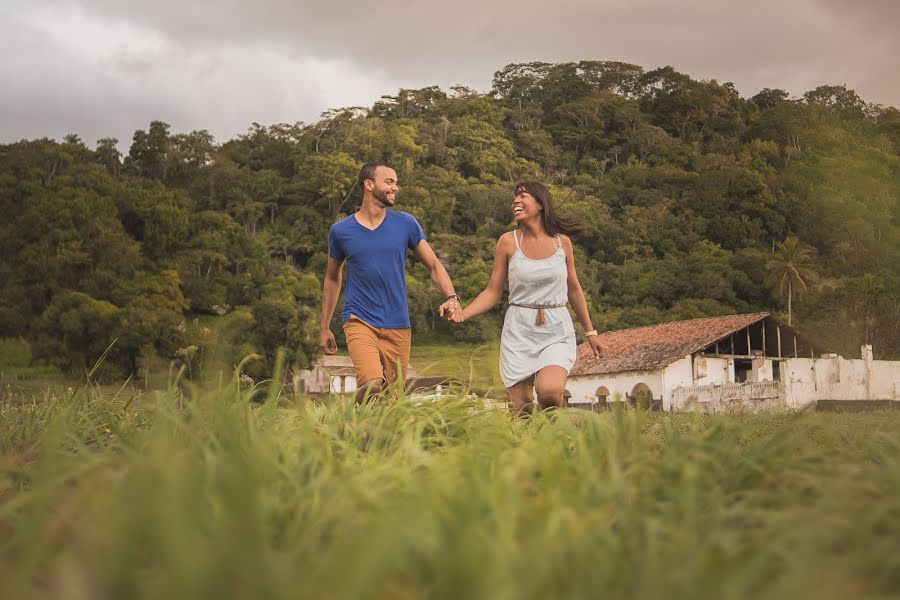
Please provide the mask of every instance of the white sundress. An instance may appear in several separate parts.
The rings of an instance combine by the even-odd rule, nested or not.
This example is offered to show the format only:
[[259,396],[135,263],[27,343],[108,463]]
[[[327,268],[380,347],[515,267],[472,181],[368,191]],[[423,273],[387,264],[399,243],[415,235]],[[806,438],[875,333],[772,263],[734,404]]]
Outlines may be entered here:
[[[556,253],[544,259],[531,259],[525,256],[521,249],[518,236],[515,230],[516,250],[508,263],[509,297],[509,307],[505,316],[500,345],[500,373],[505,387],[509,387],[529,377],[546,366],[559,366],[570,371],[576,360],[576,346],[574,325],[567,308],[567,277],[566,256],[558,236]],[[543,312],[543,324],[536,324],[539,306]]]

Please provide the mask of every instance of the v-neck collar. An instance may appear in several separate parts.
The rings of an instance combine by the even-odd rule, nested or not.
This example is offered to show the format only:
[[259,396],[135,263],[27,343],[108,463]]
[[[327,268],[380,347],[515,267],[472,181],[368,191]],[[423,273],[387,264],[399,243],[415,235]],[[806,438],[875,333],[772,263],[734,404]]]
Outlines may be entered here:
[[357,212],[354,212],[353,215],[354,220],[359,226],[365,230],[370,232],[374,232],[381,228],[387,220],[389,211],[385,209],[385,215],[381,222],[373,229],[369,228],[358,219]]

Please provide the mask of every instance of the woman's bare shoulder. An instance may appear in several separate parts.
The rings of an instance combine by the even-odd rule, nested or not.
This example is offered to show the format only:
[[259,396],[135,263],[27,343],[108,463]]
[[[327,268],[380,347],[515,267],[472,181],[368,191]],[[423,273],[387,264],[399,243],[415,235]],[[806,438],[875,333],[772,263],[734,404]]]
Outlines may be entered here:
[[509,245],[515,246],[514,231],[509,231],[504,233],[499,237],[497,242],[497,246],[500,247],[511,246]]

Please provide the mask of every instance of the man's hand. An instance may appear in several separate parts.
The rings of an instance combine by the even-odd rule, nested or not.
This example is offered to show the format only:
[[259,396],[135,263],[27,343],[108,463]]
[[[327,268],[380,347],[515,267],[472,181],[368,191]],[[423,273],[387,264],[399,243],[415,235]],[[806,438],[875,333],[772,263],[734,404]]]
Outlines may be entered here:
[[600,358],[604,356],[605,351],[597,335],[592,335],[587,338],[587,340],[593,353],[596,358]]
[[454,297],[447,300],[439,306],[438,311],[440,316],[457,323],[462,322],[462,309],[458,300]]
[[323,350],[325,354],[331,355],[337,353],[337,344],[334,336],[330,329],[322,329],[320,332],[320,346]]

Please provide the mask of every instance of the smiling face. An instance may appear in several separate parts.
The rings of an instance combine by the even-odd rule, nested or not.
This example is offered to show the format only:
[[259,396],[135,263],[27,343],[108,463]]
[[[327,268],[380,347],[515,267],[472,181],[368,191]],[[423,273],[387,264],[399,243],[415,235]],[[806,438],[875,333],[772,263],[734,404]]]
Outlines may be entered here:
[[385,207],[389,207],[394,205],[396,201],[396,197],[399,187],[395,170],[389,167],[383,166],[379,166],[375,171],[372,179],[366,179],[365,184],[366,188],[374,197],[378,201]]
[[534,218],[540,218],[542,210],[542,206],[528,191],[521,187],[516,189],[514,198],[511,206],[514,218],[517,223]]

